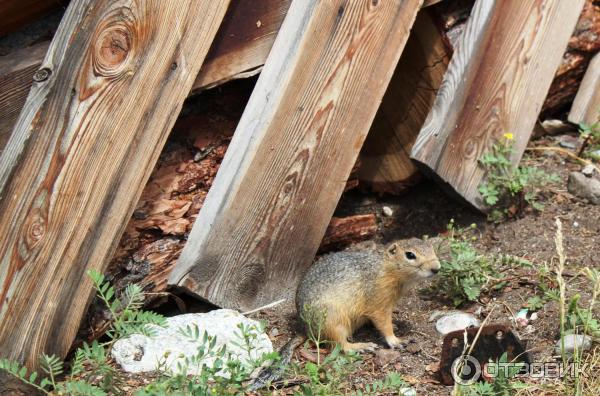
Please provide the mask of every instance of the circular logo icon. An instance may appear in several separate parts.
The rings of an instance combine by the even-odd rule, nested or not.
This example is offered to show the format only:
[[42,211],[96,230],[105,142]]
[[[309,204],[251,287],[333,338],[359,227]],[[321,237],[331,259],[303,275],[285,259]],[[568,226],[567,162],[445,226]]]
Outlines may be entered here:
[[480,364],[477,359],[469,355],[464,355],[456,359],[455,359],[451,367],[451,373],[453,378],[455,382],[461,385],[470,385],[478,381],[481,376],[481,368]]

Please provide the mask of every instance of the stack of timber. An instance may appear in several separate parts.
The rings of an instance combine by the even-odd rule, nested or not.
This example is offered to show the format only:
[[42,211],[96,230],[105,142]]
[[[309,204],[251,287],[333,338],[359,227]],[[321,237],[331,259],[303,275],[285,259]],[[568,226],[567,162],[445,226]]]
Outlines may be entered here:
[[[423,0],[305,0],[225,1],[141,2],[129,7],[105,0],[72,1],[52,42],[43,42],[0,61],[0,230],[4,237],[0,244],[0,348],[2,355],[35,369],[40,352],[65,356],[72,342],[92,292],[84,272],[89,269],[106,270],[108,263],[118,290],[135,281],[160,296],[173,285],[220,306],[249,309],[274,301],[292,290],[316,253],[370,237],[377,229],[375,214],[331,219],[341,193],[356,184],[347,180],[358,159],[357,177],[382,192],[398,193],[417,173],[408,153],[474,205],[483,209],[476,189],[483,176],[476,160],[505,131],[517,135],[515,162],[519,159],[585,0],[477,1],[450,63],[452,39],[436,28],[435,18],[422,11]],[[260,72],[264,68],[238,124],[245,99],[230,106],[233,110],[216,127],[211,119],[198,114],[182,117],[175,129],[174,149],[161,150],[188,94]],[[597,76],[591,73],[587,90],[579,90],[588,108],[596,101]],[[404,58],[399,61],[414,22]]]
[[0,230],[3,237],[0,242],[0,350],[3,356],[35,369],[41,353],[65,356],[71,345],[92,292],[91,282],[86,277],[87,269],[104,270],[123,231],[203,61],[227,8],[227,1],[139,2],[128,5],[113,1],[82,0],[71,2],[45,57],[13,132],[0,158]]
[[497,1],[477,1],[475,5],[447,71],[433,107],[412,149],[412,158],[418,161],[426,170],[467,201],[481,210],[487,209],[478,192],[484,173],[477,160],[506,132],[514,133],[515,141],[512,162],[517,163],[522,156],[563,53],[581,12],[585,0],[569,2],[557,0],[545,0],[535,2]]
[[178,262],[170,275],[169,282],[220,306],[251,309],[278,299],[294,288],[299,277],[311,262],[318,248],[377,109],[392,75],[422,1],[321,1],[309,0],[292,4],[234,135],[219,172],[207,197]]

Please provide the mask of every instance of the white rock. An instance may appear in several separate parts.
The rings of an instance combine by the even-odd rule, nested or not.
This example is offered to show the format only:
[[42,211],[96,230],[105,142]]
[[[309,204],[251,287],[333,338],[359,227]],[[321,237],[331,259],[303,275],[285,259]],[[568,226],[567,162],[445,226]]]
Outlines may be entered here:
[[[205,313],[186,314],[167,318],[167,326],[163,328],[152,325],[156,334],[152,337],[136,334],[117,341],[113,346],[111,353],[116,362],[127,372],[135,373],[156,371],[158,369],[179,374],[178,363],[184,364],[186,357],[191,357],[197,354],[199,348],[202,344],[202,338],[205,331],[210,336],[216,336],[215,351],[226,345],[227,352],[231,354],[231,359],[247,363],[249,356],[247,351],[233,344],[242,342],[239,337],[240,331],[238,327],[240,323],[250,327],[252,333],[257,334],[256,338],[252,341],[253,347],[250,357],[255,360],[264,354],[273,351],[272,343],[266,334],[258,332],[259,323],[242,315],[234,310],[221,309]],[[194,341],[180,333],[189,326],[193,329],[197,325],[199,332],[199,339]],[[186,374],[196,374],[200,371],[198,367],[189,367]],[[209,367],[213,365],[214,358],[208,357],[202,361]],[[227,372],[222,372],[222,376],[228,376]]]
[[587,177],[591,177],[593,176],[595,171],[595,167],[593,165],[589,164],[587,164],[581,169],[581,173],[585,175]]
[[404,387],[399,390],[399,395],[406,396],[416,396],[417,394],[415,389],[408,387]]
[[393,210],[388,206],[383,206],[382,208],[382,212],[384,216],[389,217],[391,217],[393,214]]
[[443,335],[447,334],[451,332],[459,330],[463,330],[470,327],[476,327],[480,325],[480,321],[472,314],[459,311],[451,311],[446,314],[437,320],[436,325],[436,330]]
[[534,321],[538,319],[538,317],[539,317],[537,312],[533,312],[535,313],[532,313],[530,317],[530,321]]
[[[572,354],[577,346],[578,351],[583,351],[591,349],[592,344],[592,340],[590,336],[579,334],[569,334],[564,337],[564,350],[566,354]],[[554,350],[555,354],[560,355],[562,346],[561,345],[561,340],[559,339],[556,344]]]

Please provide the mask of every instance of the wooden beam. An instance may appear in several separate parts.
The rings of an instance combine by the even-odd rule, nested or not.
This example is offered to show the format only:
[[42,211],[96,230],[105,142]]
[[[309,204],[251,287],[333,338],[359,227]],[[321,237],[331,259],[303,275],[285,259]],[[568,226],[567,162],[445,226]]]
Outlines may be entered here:
[[2,22],[0,25],[0,37],[18,29],[53,10],[67,5],[68,0],[2,0],[0,3],[0,19]]
[[[259,73],[267,57],[292,0],[264,0],[258,1],[232,0],[226,15],[202,67],[192,87],[192,92],[197,92],[237,78],[246,77]],[[33,75],[40,67],[45,54],[44,48],[48,48],[49,41],[0,58],[0,153],[11,132],[33,82]]]
[[18,119],[20,112],[24,105],[31,86],[33,82],[33,74],[38,70],[50,44],[49,42],[43,42],[28,48],[23,49],[11,54],[10,56],[0,57],[0,154],[1,154]]
[[600,121],[600,52],[594,56],[587,69],[569,113],[568,120],[576,124],[583,123],[590,125]]
[[424,9],[419,12],[403,53],[388,87],[360,154],[360,166],[356,174],[361,184],[370,186],[375,192],[397,194],[401,193],[417,180],[417,168],[409,157],[410,150],[433,104],[451,56],[451,52],[446,45],[444,37],[434,23],[428,11]]
[[295,287],[299,276],[311,262],[318,248],[401,53],[422,1],[337,0],[327,1],[308,0],[293,2],[238,126],[225,157],[180,258],[170,277],[170,284],[180,286],[219,306],[250,309],[280,297]]
[[55,354],[64,357],[73,341],[91,293],[91,284],[85,273],[89,269],[103,270],[110,259],[187,94],[198,72],[227,8],[227,1],[193,0],[131,2],[132,1],[80,0],[71,2],[49,49],[12,135],[0,159],[0,281],[0,352],[2,356],[35,368],[39,353]]
[[215,39],[205,62],[193,86],[194,91],[205,89],[218,85],[236,78],[252,76],[259,73],[270,51],[280,27],[291,4],[291,0],[263,0],[259,1],[237,0],[232,0],[230,7]]
[[477,208],[485,210],[478,188],[485,174],[477,161],[503,133],[510,132],[515,136],[514,164],[519,161],[526,146],[547,92],[583,6],[583,0],[568,2],[557,0],[519,1],[477,0],[457,49],[453,56],[433,107],[413,147],[411,156]]

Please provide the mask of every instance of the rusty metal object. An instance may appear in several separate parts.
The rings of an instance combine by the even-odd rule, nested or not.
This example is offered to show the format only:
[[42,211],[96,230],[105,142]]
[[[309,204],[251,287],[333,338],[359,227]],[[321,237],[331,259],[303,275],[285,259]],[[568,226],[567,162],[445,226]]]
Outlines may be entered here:
[[[490,361],[497,361],[506,351],[508,360],[513,361],[530,363],[530,358],[524,345],[508,326],[496,324],[484,327],[470,356],[476,360],[481,368]],[[444,339],[442,349],[440,368],[440,374],[442,383],[446,385],[453,385],[455,381],[452,374],[452,366],[456,359],[462,356],[464,348],[464,334],[465,330],[459,330],[447,334]],[[466,330],[467,334],[467,341],[470,346],[473,341],[480,328],[470,328]]]

